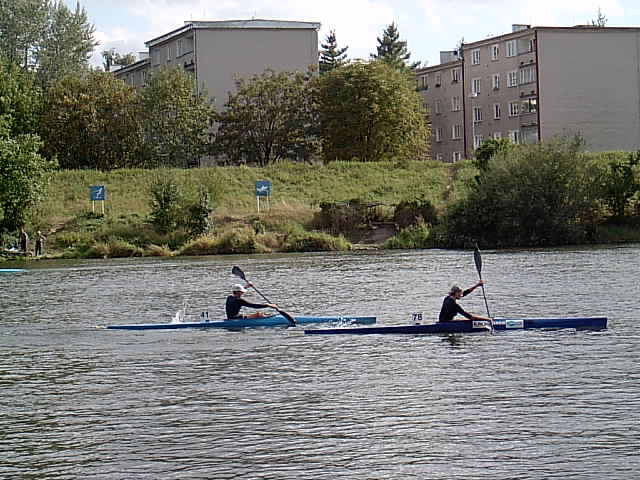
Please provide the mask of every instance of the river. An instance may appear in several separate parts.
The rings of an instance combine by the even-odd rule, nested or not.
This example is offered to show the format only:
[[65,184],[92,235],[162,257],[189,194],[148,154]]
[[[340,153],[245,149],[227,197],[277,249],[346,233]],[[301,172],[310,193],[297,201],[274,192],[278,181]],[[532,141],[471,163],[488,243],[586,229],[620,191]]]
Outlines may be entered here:
[[[474,479],[636,480],[640,475],[640,335],[637,328],[640,293],[640,245],[633,246],[482,252],[488,305],[493,316],[609,316],[609,330],[598,332],[552,331],[510,331],[492,335],[432,336],[305,336],[301,328],[234,331],[193,330],[128,332],[103,329],[104,325],[168,321],[185,300],[194,314],[206,309],[212,319],[222,316],[224,300],[233,282],[231,267],[237,264],[265,295],[293,314],[354,314],[378,316],[378,324],[404,324],[418,310],[433,318],[452,282],[468,287],[477,280],[472,252],[443,250],[119,260],[28,263],[26,273],[0,275],[0,479],[271,479],[275,480]],[[486,314],[481,290],[460,301],[468,311]]]

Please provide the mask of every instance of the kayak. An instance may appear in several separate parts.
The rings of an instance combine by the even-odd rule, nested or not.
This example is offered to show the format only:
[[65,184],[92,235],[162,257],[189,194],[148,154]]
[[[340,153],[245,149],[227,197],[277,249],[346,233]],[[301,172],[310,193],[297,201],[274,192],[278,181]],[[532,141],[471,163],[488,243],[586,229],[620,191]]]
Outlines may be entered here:
[[[234,329],[264,327],[271,327],[290,326],[286,318],[280,315],[276,315],[271,317],[252,319],[239,319],[216,321],[198,321],[194,322],[182,321],[175,321],[167,323],[130,324],[116,325],[111,325],[107,327],[108,329],[131,330],[150,330],[171,329],[194,328],[213,328]],[[368,324],[372,324],[376,323],[376,317],[370,316],[329,316],[325,317],[313,316],[295,316],[294,318],[297,324],[332,323],[343,325]]]
[[[421,324],[394,326],[380,326],[372,327],[350,328],[312,329],[304,330],[304,334],[354,334],[358,335],[373,334],[438,334],[461,333],[482,333],[491,331],[491,325],[486,321],[465,320],[430,324]],[[497,331],[512,330],[545,329],[601,330],[607,328],[607,317],[588,317],[570,318],[513,318],[495,319],[493,323],[493,329]]]
[[0,268],[0,273],[18,273],[27,271],[25,269],[15,268]]

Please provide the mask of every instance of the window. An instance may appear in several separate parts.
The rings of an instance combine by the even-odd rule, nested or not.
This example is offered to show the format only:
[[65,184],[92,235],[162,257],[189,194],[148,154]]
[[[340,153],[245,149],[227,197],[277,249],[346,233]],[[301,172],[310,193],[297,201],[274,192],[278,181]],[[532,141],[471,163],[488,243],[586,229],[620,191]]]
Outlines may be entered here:
[[435,77],[435,86],[438,87],[441,85],[441,72],[436,72]]
[[185,54],[193,51],[193,37],[187,37],[178,39],[177,43],[176,54],[176,58],[177,58]]
[[493,110],[494,114],[493,118],[496,119],[500,119],[501,117],[501,107],[499,103],[495,103],[493,106]]
[[462,125],[458,124],[452,126],[452,139],[461,139],[462,137]]
[[480,63],[480,49],[475,49],[471,51],[472,55],[472,65],[479,65]]
[[536,80],[535,69],[532,67],[528,67],[521,70],[520,71],[520,84],[524,84],[533,82]]
[[492,75],[492,87],[494,90],[498,90],[500,87],[500,74],[498,73]]
[[152,65],[154,65],[155,66],[160,64],[160,50],[158,49],[153,49],[151,52],[152,61]]
[[521,143],[520,142],[520,134],[519,130],[510,130],[508,133],[510,139],[512,143],[517,144]]
[[474,145],[474,149],[477,149],[482,145],[483,141],[483,136],[481,135],[475,135],[473,140]]
[[435,134],[435,141],[437,142],[441,142],[442,140],[442,128],[438,127],[440,128],[436,128],[434,132]]
[[456,112],[461,110],[461,99],[459,96],[455,96],[451,98],[451,108],[453,112]]
[[493,133],[492,137],[497,140],[502,138],[502,133],[498,131]]
[[434,104],[434,113],[436,114],[440,114],[441,112],[441,104],[440,100],[437,100]]
[[517,45],[516,40],[511,40],[506,42],[506,57],[512,57],[517,55]]
[[537,112],[537,99],[535,98],[529,98],[531,99],[527,99],[522,102],[522,113],[524,114],[529,113],[533,113]]
[[482,113],[482,108],[480,107],[473,107],[473,121],[476,122],[481,122],[483,118]]
[[508,74],[508,87],[516,87],[518,84],[518,72],[516,71],[510,71]]
[[497,60],[499,57],[499,45],[497,44],[495,44],[490,47],[491,55],[491,59],[493,60]]
[[515,101],[517,102],[510,102],[509,105],[509,115],[510,117],[514,117],[519,115],[519,102]]
[[460,69],[458,68],[453,68],[451,71],[452,81],[453,83],[457,83],[459,81],[460,75]]
[[462,160],[462,152],[453,152],[452,155],[452,160],[454,163]]
[[441,161],[443,161],[443,157],[444,158],[442,153],[438,153],[436,156],[436,160]]
[[424,74],[426,75],[422,76],[422,88],[427,89],[429,88],[429,85],[428,74]]
[[170,63],[173,59],[173,44],[169,44],[167,47],[167,59]]
[[476,95],[480,93],[480,85],[481,79],[479,78],[476,78],[472,79],[472,94]]

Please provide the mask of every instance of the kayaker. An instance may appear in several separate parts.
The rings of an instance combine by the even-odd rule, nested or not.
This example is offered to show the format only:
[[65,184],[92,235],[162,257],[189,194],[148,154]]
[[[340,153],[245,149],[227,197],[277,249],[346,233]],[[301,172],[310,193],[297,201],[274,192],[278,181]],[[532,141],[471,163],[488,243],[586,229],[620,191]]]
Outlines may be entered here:
[[465,311],[456,301],[467,295],[480,286],[484,285],[484,281],[480,280],[477,284],[463,291],[458,285],[453,285],[450,290],[448,295],[444,299],[439,316],[439,322],[446,322],[460,320],[455,318],[456,314],[459,314],[471,320],[478,320],[491,321],[491,318],[478,315],[473,315]]
[[267,303],[263,304],[256,304],[248,302],[241,297],[247,290],[247,288],[252,286],[251,282],[247,282],[246,287],[239,284],[232,285],[232,295],[228,296],[226,300],[226,311],[227,319],[248,318],[264,318],[274,315],[262,312],[256,312],[245,314],[240,313],[241,307],[246,307],[258,309],[271,308],[276,309],[278,308],[276,304]]

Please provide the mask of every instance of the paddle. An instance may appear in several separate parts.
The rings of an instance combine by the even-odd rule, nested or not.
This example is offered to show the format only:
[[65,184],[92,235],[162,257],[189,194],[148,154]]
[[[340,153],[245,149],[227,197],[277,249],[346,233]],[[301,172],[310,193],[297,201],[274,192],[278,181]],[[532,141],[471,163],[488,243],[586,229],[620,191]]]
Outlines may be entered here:
[[[276,308],[275,310],[288,320],[290,326],[295,326],[296,323],[293,317],[288,313],[282,310]],[[239,267],[235,266],[232,269],[232,274],[242,279],[243,281],[248,282],[244,273]],[[268,303],[272,303],[268,298],[259,291],[256,287],[252,285],[252,288]]]
[[[477,242],[474,249],[474,260],[475,264],[480,280],[482,280],[482,274],[481,276],[482,266],[482,260],[480,251]],[[492,318],[490,314],[486,296],[485,292],[484,285],[482,285],[482,290],[488,318]]]

